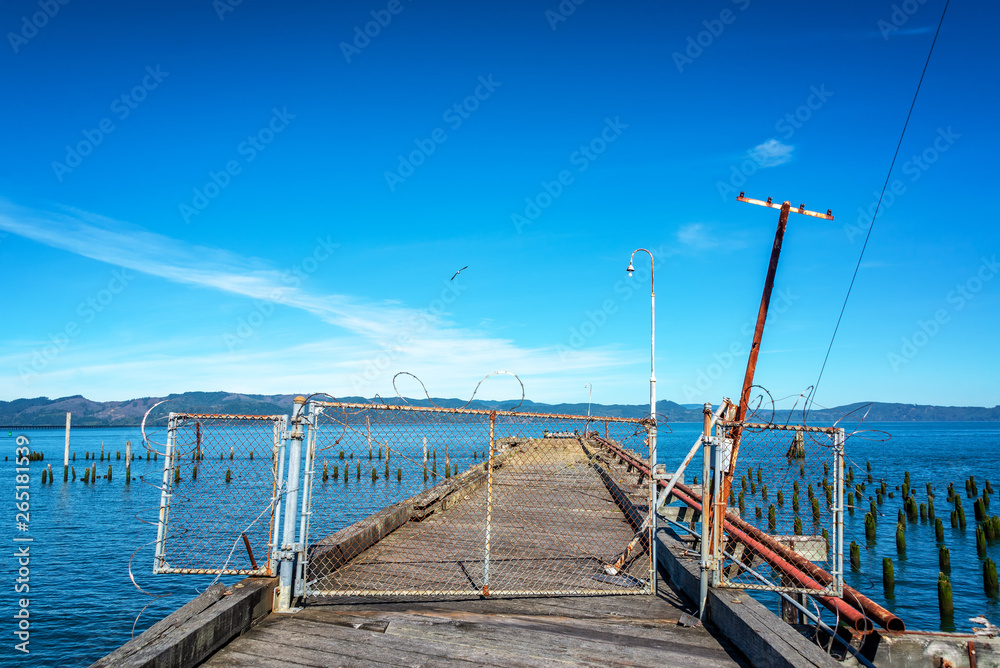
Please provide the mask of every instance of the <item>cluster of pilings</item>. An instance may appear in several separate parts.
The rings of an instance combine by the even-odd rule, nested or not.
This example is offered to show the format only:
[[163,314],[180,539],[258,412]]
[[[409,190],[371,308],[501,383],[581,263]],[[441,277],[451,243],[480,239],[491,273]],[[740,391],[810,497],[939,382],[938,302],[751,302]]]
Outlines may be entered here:
[[[933,483],[925,483],[923,499],[918,498],[918,493],[907,470],[900,485],[891,490],[884,479],[876,486],[874,498],[869,496],[869,508],[864,517],[865,539],[869,547],[874,547],[877,542],[877,526],[887,516],[879,510],[888,498],[895,498],[895,492],[899,491],[901,507],[897,508],[895,531],[895,546],[898,559],[906,555],[906,526],[911,525],[925,525],[931,531],[938,550],[938,573],[937,583],[939,610],[943,625],[953,625],[953,610],[950,549],[945,542],[945,521],[964,535],[968,523],[961,493],[956,490],[954,483],[948,483],[944,507],[938,508],[934,502],[938,501]],[[987,546],[1000,541],[1000,516],[989,514],[993,489],[989,480],[985,481],[981,493],[974,475],[965,480],[965,498],[972,505],[977,554],[982,564],[983,590],[987,597],[996,599],[999,595],[996,563],[988,557]],[[895,569],[892,557],[884,557],[882,562],[884,594],[888,599],[894,598]],[[860,546],[853,540],[850,547],[850,561],[852,569],[861,570]],[[868,480],[872,483],[871,462],[867,462]]]
[[[78,476],[75,467],[77,452],[66,452],[64,458],[63,482],[75,482],[79,478],[82,482],[91,484],[100,479],[113,480],[114,474],[112,460],[121,461],[124,457],[125,463],[124,483],[128,486],[135,478],[131,476],[131,470],[132,462],[141,458],[132,452],[131,442],[126,440],[124,456],[121,450],[105,451],[104,443],[102,442],[100,451],[84,451],[83,461],[90,462],[84,466],[82,474]],[[51,462],[42,469],[41,480],[43,484],[54,484],[54,475]],[[45,461],[44,451],[32,451],[29,455],[29,461]],[[107,476],[98,475],[97,465],[99,461],[102,465],[106,460],[108,464]],[[147,449],[145,460],[157,459],[156,453]]]

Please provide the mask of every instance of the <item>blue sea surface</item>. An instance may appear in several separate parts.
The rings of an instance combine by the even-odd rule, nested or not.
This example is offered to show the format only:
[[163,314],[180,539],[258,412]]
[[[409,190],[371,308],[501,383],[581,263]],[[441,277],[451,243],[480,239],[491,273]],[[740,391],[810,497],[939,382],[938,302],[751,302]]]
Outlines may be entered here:
[[[19,531],[16,524],[14,451],[16,434],[0,433],[0,488],[7,497],[0,535],[4,553],[0,605],[0,664],[30,666],[87,666],[136,635],[204,590],[216,578],[209,576],[151,574],[163,461],[145,461],[139,429],[76,429],[71,433],[77,480],[64,485],[62,478],[63,431],[55,429],[21,431],[30,439],[32,450],[44,452],[46,460],[30,462],[30,530]],[[854,466],[856,482],[866,480],[865,462],[871,462],[874,480],[885,479],[891,490],[902,484],[904,472],[909,471],[918,501],[926,501],[925,483],[933,483],[938,516],[945,520],[945,542],[951,550],[955,629],[969,631],[968,617],[983,613],[994,622],[1000,621],[1000,603],[985,596],[982,584],[982,561],[976,552],[972,500],[965,496],[964,479],[975,474],[981,493],[987,478],[1000,485],[995,453],[1000,445],[1000,423],[894,423],[865,426],[892,434],[888,440],[876,432],[857,433],[846,440],[848,463]],[[848,583],[902,617],[910,629],[950,629],[937,614],[938,547],[931,522],[908,523],[906,556],[896,554],[894,531],[900,493],[882,505],[876,545],[866,545],[863,521],[867,500],[846,521],[845,548],[853,538],[862,548],[862,569],[846,573]],[[658,435],[659,460],[673,467],[680,461],[700,432],[700,424],[675,424]],[[103,441],[106,453],[122,452],[122,460],[112,458],[113,478],[82,484],[85,451],[100,452]],[[30,655],[16,651],[18,621],[14,616],[20,598],[30,598]],[[962,496],[968,522],[967,529],[951,529],[945,497],[949,481]],[[26,544],[30,546],[29,593],[15,593],[19,567],[14,551]],[[892,557],[895,563],[895,597],[887,600],[882,591],[882,556]],[[144,457],[133,462],[134,482],[125,485],[125,441]],[[41,472],[48,463],[56,474],[55,484],[41,486]],[[1000,561],[1000,543],[988,546],[988,556]],[[108,460],[96,462],[99,476],[107,475]],[[365,512],[344,507],[345,521]],[[1000,499],[994,498],[990,514],[1000,514]],[[228,575],[220,580],[228,584],[240,578]],[[30,543],[15,543],[14,538],[32,538]],[[875,484],[869,484],[866,493],[874,494]],[[341,522],[322,530],[336,530]],[[699,459],[692,465],[700,472]]]

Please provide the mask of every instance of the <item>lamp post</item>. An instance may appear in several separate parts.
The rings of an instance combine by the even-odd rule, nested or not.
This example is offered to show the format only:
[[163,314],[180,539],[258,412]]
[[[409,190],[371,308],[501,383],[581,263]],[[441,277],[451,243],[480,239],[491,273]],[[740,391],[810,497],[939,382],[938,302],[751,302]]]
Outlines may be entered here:
[[[627,270],[629,277],[635,271],[633,263],[635,253],[641,251],[645,252],[650,256],[651,264],[651,364],[650,387],[650,417],[655,423],[656,417],[655,364],[655,274],[653,256],[651,252],[644,248],[640,248],[633,251]],[[651,467],[656,465],[656,431],[654,427],[651,438],[650,451]]]
[[[651,474],[657,463],[657,451],[656,438],[657,434],[656,417],[655,366],[655,282],[654,259],[652,253],[646,249],[640,248],[632,252],[627,270],[629,278],[635,270],[633,264],[634,254],[640,251],[646,252],[650,256],[651,266],[651,364],[650,387],[650,417],[653,423],[649,438],[649,466]],[[657,510],[655,506],[656,494],[656,481],[650,475],[650,514],[652,533],[650,544],[651,561],[653,565],[651,576],[651,588],[654,594],[657,590],[656,574],[657,564],[656,548],[657,544]]]

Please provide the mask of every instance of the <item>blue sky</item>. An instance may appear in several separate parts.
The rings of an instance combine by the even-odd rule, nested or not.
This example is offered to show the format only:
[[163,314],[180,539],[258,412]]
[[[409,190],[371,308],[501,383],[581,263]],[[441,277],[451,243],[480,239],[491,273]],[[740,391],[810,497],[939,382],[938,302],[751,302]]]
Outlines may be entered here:
[[[0,156],[0,262],[3,275],[0,398],[72,395],[112,400],[193,390],[390,395],[396,371],[415,372],[434,396],[468,396],[481,377],[500,368],[518,374],[535,401],[584,401],[591,382],[594,402],[644,403],[648,398],[649,279],[645,254],[632,280],[624,272],[632,249],[645,246],[656,254],[658,397],[688,403],[738,396],[777,212],[736,202],[737,191],[835,213],[835,222],[791,216],[756,378],[777,398],[798,395],[815,381],[877,199],[944,2],[570,2],[451,3],[416,0],[348,2],[15,2],[0,9],[3,140]],[[995,172],[1000,48],[993,34],[1000,7],[985,1],[951,5],[871,240],[816,400],[827,407],[860,400],[991,406],[1000,402],[995,332],[1000,328]],[[503,376],[484,385],[483,397],[514,397],[517,383]],[[420,388],[403,379],[399,391],[416,396]]]

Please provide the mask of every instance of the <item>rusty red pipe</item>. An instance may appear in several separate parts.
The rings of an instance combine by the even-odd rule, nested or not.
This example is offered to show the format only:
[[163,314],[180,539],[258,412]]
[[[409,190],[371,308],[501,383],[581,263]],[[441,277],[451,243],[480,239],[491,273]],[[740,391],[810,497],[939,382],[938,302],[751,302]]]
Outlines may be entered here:
[[[843,600],[860,610],[881,626],[892,632],[901,632],[905,630],[905,623],[897,616],[851,587],[845,584],[843,588]],[[829,573],[793,551],[788,550],[787,558],[794,565],[825,585],[833,581],[833,576]],[[769,536],[756,527],[738,518],[730,517],[727,521],[766,544],[773,543],[783,548]]]
[[[749,545],[758,544],[781,558],[792,567],[822,584],[816,587],[818,589],[832,581],[834,576],[777,542],[754,526],[740,519],[727,515],[725,523],[732,534],[743,542],[733,529],[754,541]],[[862,612],[868,617],[889,631],[900,632],[905,631],[905,624],[901,619],[859,592],[845,584],[843,588],[843,602]],[[605,446],[637,468],[648,474],[648,466],[630,453],[607,440],[597,437]],[[685,498],[681,498],[687,505],[701,509],[701,504],[696,501],[693,490],[681,483],[676,483],[675,490],[680,488]],[[781,572],[786,570],[782,567],[778,567]],[[660,486],[666,485],[660,480]]]
[[[824,588],[821,584],[794,566],[776,552],[759,541],[752,538],[726,520],[725,525],[729,534],[752,549],[773,567],[804,587],[818,590]],[[872,624],[863,613],[842,599],[828,596],[816,595],[818,601],[851,625],[854,630],[866,633],[872,631]],[[685,486],[678,484],[673,493],[682,501],[696,510],[701,511],[702,506],[689,494],[691,490]]]

